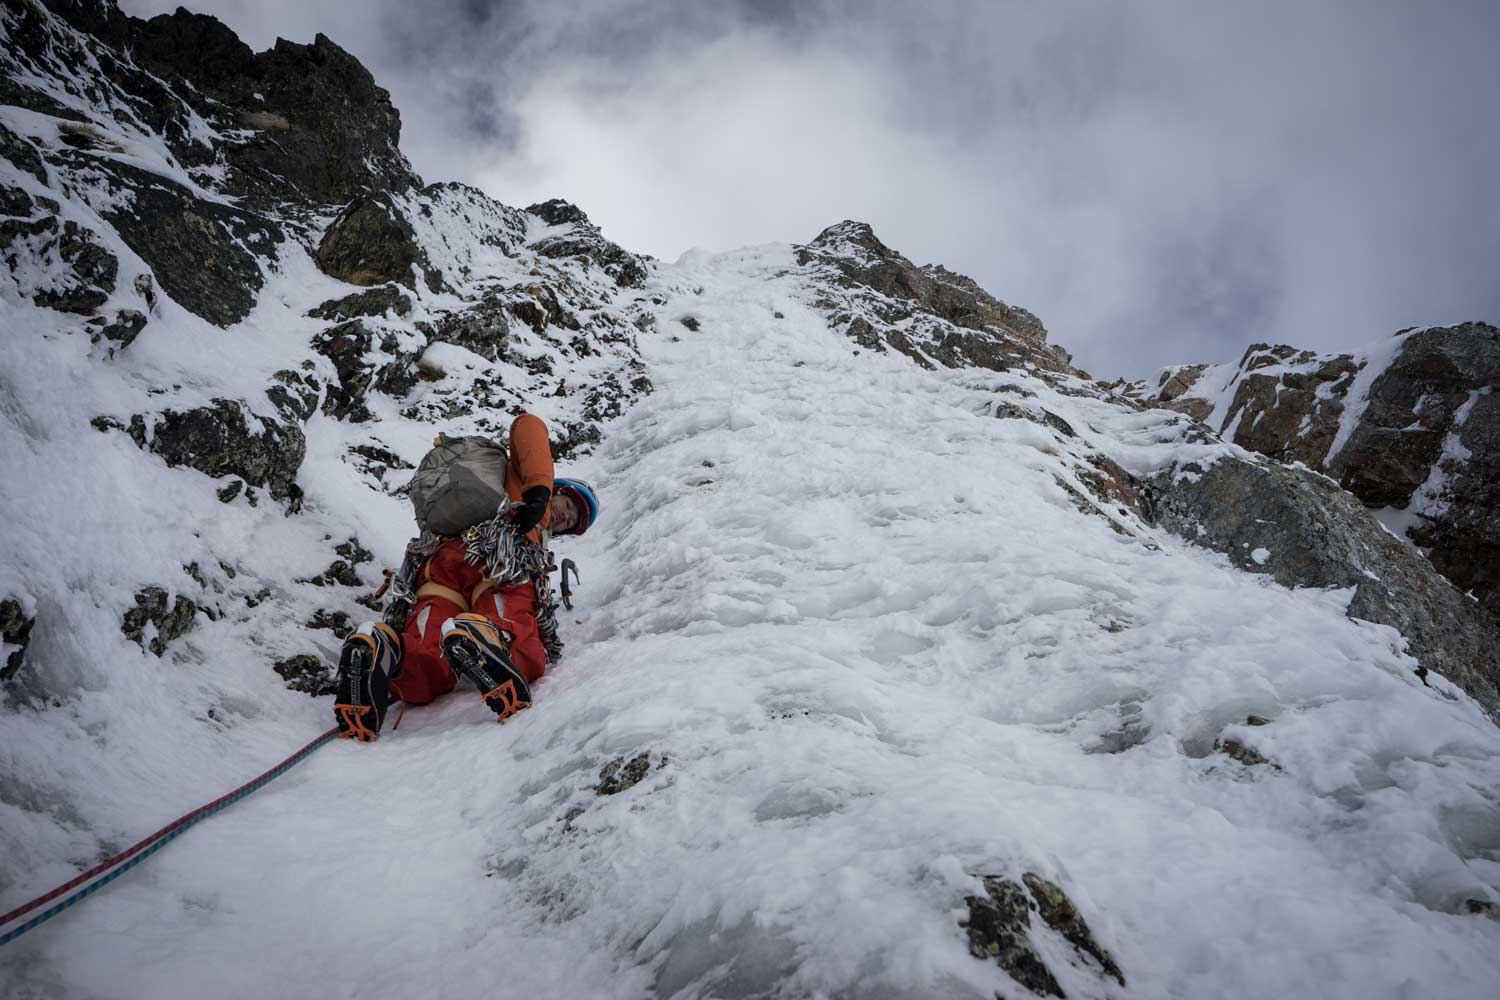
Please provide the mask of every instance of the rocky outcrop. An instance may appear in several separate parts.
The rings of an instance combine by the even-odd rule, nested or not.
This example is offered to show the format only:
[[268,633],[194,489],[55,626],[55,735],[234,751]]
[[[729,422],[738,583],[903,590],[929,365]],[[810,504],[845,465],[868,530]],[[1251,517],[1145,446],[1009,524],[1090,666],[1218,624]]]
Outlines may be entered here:
[[[92,315],[109,300],[115,289],[118,272],[118,257],[97,243],[97,235],[71,220],[61,221],[53,214],[33,219],[0,219],[0,249],[12,278],[23,295],[28,295],[36,305],[74,314]],[[30,198],[16,189],[9,189],[13,194],[7,198],[7,214],[29,214],[34,206]]]
[[160,288],[186,309],[223,328],[235,324],[249,314],[264,280],[257,258],[270,258],[285,237],[279,225],[265,218],[222,203],[197,198],[187,188],[125,163],[90,164],[105,177],[107,189],[122,207],[102,209],[101,214],[114,227],[126,244],[150,266]]
[[1153,383],[1129,387],[1129,394],[1150,405],[1175,409],[1206,420],[1232,442],[1284,462],[1299,462],[1329,474],[1366,505],[1377,510],[1463,591],[1470,592],[1493,614],[1500,616],[1500,329],[1480,322],[1402,332],[1395,342],[1353,354],[1321,355],[1281,345],[1254,344],[1234,369],[1203,365],[1165,370]]
[[798,261],[818,282],[823,293],[816,305],[828,313],[830,325],[841,330],[863,348],[877,351],[894,350],[927,367],[979,367],[998,371],[1031,366],[1047,371],[1079,375],[1066,351],[1046,343],[1046,331],[1039,319],[1025,309],[1009,306],[990,295],[973,280],[937,265],[918,266],[880,241],[866,223],[847,221],[826,228],[808,245],[795,247]]
[[249,485],[266,488],[274,498],[295,503],[302,494],[295,481],[305,450],[305,439],[300,426],[290,419],[275,419],[253,413],[243,401],[219,399],[206,406],[183,411],[167,410],[148,418],[139,415],[132,418],[129,431],[136,443],[163,458],[168,465],[194,468],[214,478],[235,475]]
[[649,266],[647,259],[629,252],[604,237],[601,231],[582,210],[559,198],[530,206],[525,211],[543,220],[548,226],[560,228],[559,232],[546,234],[531,245],[536,252],[549,258],[585,260],[603,270],[622,288],[638,287],[646,280]]
[[0,666],[0,683],[12,679],[22,667],[35,623],[35,616],[26,614],[26,608],[21,599],[11,596],[0,601],[0,648],[4,651]]
[[333,694],[336,690],[334,670],[320,656],[313,654],[299,654],[274,663],[273,669],[282,679],[288,689],[317,697]]
[[[293,200],[338,205],[365,191],[404,190],[418,183],[399,148],[400,118],[387,93],[355,58],[320,33],[309,46],[280,39],[271,49],[256,54],[217,18],[181,9],[146,20],[124,16],[113,3],[82,3],[75,0],[48,0],[49,7],[78,29],[92,35],[105,46],[106,72],[138,116],[167,139],[175,155],[190,165],[222,159],[226,191],[262,207]],[[191,117],[197,115],[227,138],[213,151],[195,140]],[[51,53],[68,41],[54,39]]]
[[411,299],[393,285],[384,285],[328,301],[309,311],[308,315],[313,318],[342,321],[359,318],[383,316],[393,313],[402,318],[410,314],[412,307]]
[[366,403],[367,393],[373,389],[398,398],[404,395],[416,380],[414,366],[419,350],[402,350],[400,336],[391,332],[378,333],[360,320],[352,320],[321,333],[313,340],[314,349],[332,362],[338,381],[329,385],[323,400],[322,410],[325,414],[350,421],[370,420],[372,415]]
[[168,592],[159,586],[147,586],[135,595],[135,606],[125,612],[121,622],[121,631],[126,637],[159,657],[164,654],[169,643],[192,630],[196,623],[197,608],[193,601],[179,594],[169,600]]
[[[1097,975],[1107,976],[1123,987],[1126,979],[1108,951],[1098,944],[1082,915],[1059,886],[1033,873],[1024,874],[1020,883],[1001,876],[982,876],[985,895],[965,897],[968,913],[960,925],[966,931],[971,954],[976,958],[995,961],[1010,977],[1036,995],[1062,997],[1067,995],[1042,957],[1044,951],[1051,952],[1056,948],[1040,948],[1035,940],[1044,933],[1062,938],[1056,944],[1072,950],[1078,964]],[[1045,931],[1033,927],[1032,914],[1039,916]]]
[[1159,525],[1194,543],[1222,553],[1243,571],[1266,574],[1287,587],[1349,588],[1354,592],[1347,611],[1351,617],[1392,626],[1408,639],[1408,651],[1424,669],[1441,673],[1474,697],[1493,716],[1500,717],[1500,627],[1411,548],[1396,539],[1350,494],[1322,475],[1266,461],[1223,457],[1206,469],[1194,466],[1159,474],[1145,484],[1146,513]]
[[440,277],[427,266],[426,255],[417,244],[411,225],[388,195],[377,194],[357,199],[345,208],[326,231],[315,255],[319,267],[332,277],[357,285],[370,286],[393,282],[415,288],[415,273],[421,273],[427,286],[434,291],[441,287]]

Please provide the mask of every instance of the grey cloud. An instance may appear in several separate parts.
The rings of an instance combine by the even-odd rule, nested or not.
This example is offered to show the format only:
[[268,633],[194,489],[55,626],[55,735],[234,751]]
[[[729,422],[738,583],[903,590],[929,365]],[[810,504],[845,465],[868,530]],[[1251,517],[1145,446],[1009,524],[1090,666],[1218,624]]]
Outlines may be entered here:
[[[1281,340],[1324,349],[1345,349],[1417,323],[1500,317],[1500,138],[1489,105],[1500,88],[1500,64],[1491,56],[1500,16],[1493,4],[1350,2],[1208,5],[1192,1],[909,4],[895,0],[708,4],[625,0],[586,3],[372,0],[351,17],[349,4],[318,0],[205,0],[200,9],[219,15],[256,45],[325,32],[368,64],[404,113],[406,151],[426,177],[474,182],[511,204],[556,194],[576,201],[625,245],[670,258],[688,247],[804,239],[844,216],[869,220],[885,240],[919,261],[942,262],[1042,316],[1057,339],[1098,375],[1141,374],[1169,362],[1234,359],[1251,340]],[[131,13],[163,11],[171,2],[129,0]]]

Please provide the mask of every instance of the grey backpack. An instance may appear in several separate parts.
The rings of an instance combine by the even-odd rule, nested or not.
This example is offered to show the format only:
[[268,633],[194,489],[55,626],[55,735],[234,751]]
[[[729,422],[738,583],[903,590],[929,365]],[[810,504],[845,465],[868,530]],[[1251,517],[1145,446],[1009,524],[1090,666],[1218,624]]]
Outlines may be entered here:
[[458,536],[470,527],[494,517],[499,509],[510,502],[504,486],[509,454],[505,447],[488,438],[476,436],[450,438],[440,435],[437,443],[422,460],[410,483],[409,492],[420,529],[444,536]]

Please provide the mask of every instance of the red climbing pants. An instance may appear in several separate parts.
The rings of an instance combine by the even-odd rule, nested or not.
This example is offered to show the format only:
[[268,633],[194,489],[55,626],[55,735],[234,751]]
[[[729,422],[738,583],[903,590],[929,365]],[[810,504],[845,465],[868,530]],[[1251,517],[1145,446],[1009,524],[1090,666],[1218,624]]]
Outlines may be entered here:
[[441,653],[441,629],[446,620],[468,610],[480,614],[512,637],[509,652],[513,662],[531,684],[545,672],[546,656],[536,622],[536,596],[533,583],[495,585],[485,577],[483,568],[465,563],[463,541],[455,539],[444,544],[425,564],[417,599],[409,613],[403,635],[404,653],[400,673],[389,685],[394,697],[415,705],[425,704],[454,689],[457,677]]

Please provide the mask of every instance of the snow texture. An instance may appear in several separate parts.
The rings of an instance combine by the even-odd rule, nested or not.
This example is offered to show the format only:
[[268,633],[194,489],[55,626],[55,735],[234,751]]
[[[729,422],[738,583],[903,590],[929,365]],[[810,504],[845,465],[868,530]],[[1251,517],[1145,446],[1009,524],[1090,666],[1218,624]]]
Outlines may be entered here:
[[[1082,511],[1070,493],[1075,454],[1092,448],[1141,473],[1229,447],[1186,443],[1178,414],[1134,411],[1019,372],[923,371],[901,358],[857,353],[827,326],[785,246],[664,264],[641,295],[659,321],[640,343],[658,390],[611,425],[599,450],[572,470],[597,485],[606,516],[569,554],[583,566],[565,661],[537,686],[535,707],[502,728],[470,691],[417,710],[374,745],[336,744],[0,956],[6,995],[89,997],[221,996],[982,997],[1017,989],[993,964],[972,959],[956,923],[981,874],[1036,872],[1066,888],[1128,978],[1123,991],[1080,963],[1054,969],[1069,996],[1490,997],[1500,965],[1493,922],[1464,912],[1466,899],[1500,899],[1500,734],[1441,678],[1424,688],[1393,630],[1344,618],[1348,592],[1292,592],[1112,511]],[[80,419],[140,380],[179,377],[206,398],[238,374],[255,387],[284,345],[270,304],[228,335],[188,316],[103,368],[75,339],[38,325],[49,315],[5,299],[6,334],[4,447],[24,471],[7,486],[5,585],[25,586],[69,624],[36,635],[56,708],[12,708],[4,717],[4,842],[12,859],[0,902],[17,903],[275,762],[329,723],[329,705],[269,684],[263,656],[287,636],[225,618],[188,636],[186,655],[159,660],[122,642],[113,612],[141,579],[171,579],[200,599],[181,563],[254,565],[225,588],[272,587],[271,603],[297,607],[297,585],[328,560],[319,535],[358,536],[390,563],[410,529],[404,503],[363,483],[340,459],[369,429],[314,416],[301,477],[307,511],[297,518],[214,500],[191,470],[174,470]],[[334,284],[291,259],[261,300],[305,310]],[[593,791],[605,764],[642,754],[651,762],[643,781],[614,796]],[[388,412],[376,426],[386,446],[416,457],[429,429]],[[1029,420],[991,416],[1002,399],[1058,414],[1078,438]],[[1271,762],[1250,767],[1214,749],[1230,739]],[[74,498],[67,522],[36,516],[60,495]],[[699,332],[669,321],[690,304]]]

